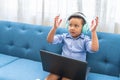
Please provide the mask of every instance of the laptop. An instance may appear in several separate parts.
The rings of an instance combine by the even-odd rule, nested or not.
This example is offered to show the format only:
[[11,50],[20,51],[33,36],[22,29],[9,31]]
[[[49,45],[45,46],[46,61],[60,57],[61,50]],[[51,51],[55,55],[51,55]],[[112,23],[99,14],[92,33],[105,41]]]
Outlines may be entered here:
[[73,80],[85,80],[86,78],[87,66],[87,62],[80,61],[65,57],[55,53],[43,50],[41,50],[40,53],[41,60],[42,62],[43,70],[45,71],[59,75],[63,77],[65,77],[69,78]]

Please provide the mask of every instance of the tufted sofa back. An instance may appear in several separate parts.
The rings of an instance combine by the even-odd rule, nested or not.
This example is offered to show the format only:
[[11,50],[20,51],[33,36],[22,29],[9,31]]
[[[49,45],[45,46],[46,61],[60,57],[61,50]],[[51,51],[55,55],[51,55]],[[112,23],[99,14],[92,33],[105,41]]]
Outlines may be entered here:
[[[62,44],[58,45],[52,45],[48,43],[47,44],[46,38],[49,31],[51,27],[38,25],[34,25],[22,23],[13,22],[5,21],[0,21],[0,53],[1,53],[14,56],[24,58],[30,59],[38,61],[42,60],[40,58],[40,57],[39,53],[41,49],[50,51],[60,54],[61,52],[61,48]],[[58,30],[57,33],[63,32],[66,30],[63,30],[62,28]]]
[[116,34],[108,33],[98,32],[99,44],[99,51],[94,54],[87,54],[87,60],[89,64],[89,65],[91,68],[91,72],[94,72],[104,74],[115,76],[119,76],[120,74],[120,34]]
[[[40,50],[45,50],[54,52],[60,54],[61,52],[61,50],[62,44],[56,45],[54,45],[47,43],[46,38],[51,28],[50,26],[36,25],[27,24],[23,23],[14,22],[4,21],[0,21],[0,53],[2,53],[8,55],[14,56],[22,58],[25,58],[33,60],[40,61],[41,60],[39,54]],[[114,76],[118,76],[120,73],[120,35],[116,34],[108,33],[98,32],[98,35],[100,47],[99,51],[94,54],[89,54],[88,52],[87,56],[88,66],[92,67],[91,68],[91,72],[99,73],[104,74],[106,74]],[[64,32],[67,32],[66,29],[62,28],[58,28],[56,34],[60,34]],[[88,35],[90,36],[90,32]]]

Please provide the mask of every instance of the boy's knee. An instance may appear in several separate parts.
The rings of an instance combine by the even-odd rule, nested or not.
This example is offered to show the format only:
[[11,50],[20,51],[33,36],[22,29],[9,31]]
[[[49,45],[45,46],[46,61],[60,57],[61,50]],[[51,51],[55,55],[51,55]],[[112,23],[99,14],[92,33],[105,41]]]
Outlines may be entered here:
[[64,77],[63,76],[62,80],[71,80],[71,79]]
[[58,80],[59,78],[59,76],[55,74],[52,74],[52,73],[48,75],[45,79],[46,80]]

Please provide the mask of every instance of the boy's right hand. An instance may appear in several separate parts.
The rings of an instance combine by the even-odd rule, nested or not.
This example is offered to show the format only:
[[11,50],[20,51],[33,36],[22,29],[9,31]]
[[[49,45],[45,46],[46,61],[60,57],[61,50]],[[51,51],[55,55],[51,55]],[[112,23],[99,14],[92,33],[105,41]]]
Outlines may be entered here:
[[54,28],[56,28],[56,30],[61,23],[62,21],[62,19],[59,19],[59,15],[55,17],[54,22]]

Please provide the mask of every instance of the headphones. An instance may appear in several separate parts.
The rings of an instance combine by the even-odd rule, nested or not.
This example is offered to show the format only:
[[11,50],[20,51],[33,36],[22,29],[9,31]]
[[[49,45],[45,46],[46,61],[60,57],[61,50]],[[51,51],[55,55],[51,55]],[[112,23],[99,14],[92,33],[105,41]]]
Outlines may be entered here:
[[82,32],[83,34],[87,34],[89,30],[89,26],[85,15],[84,14],[80,12],[77,12],[73,14],[69,17],[68,18],[67,23],[66,21],[66,25],[67,29],[69,25],[69,20],[72,18],[78,18],[83,19],[83,23]]

